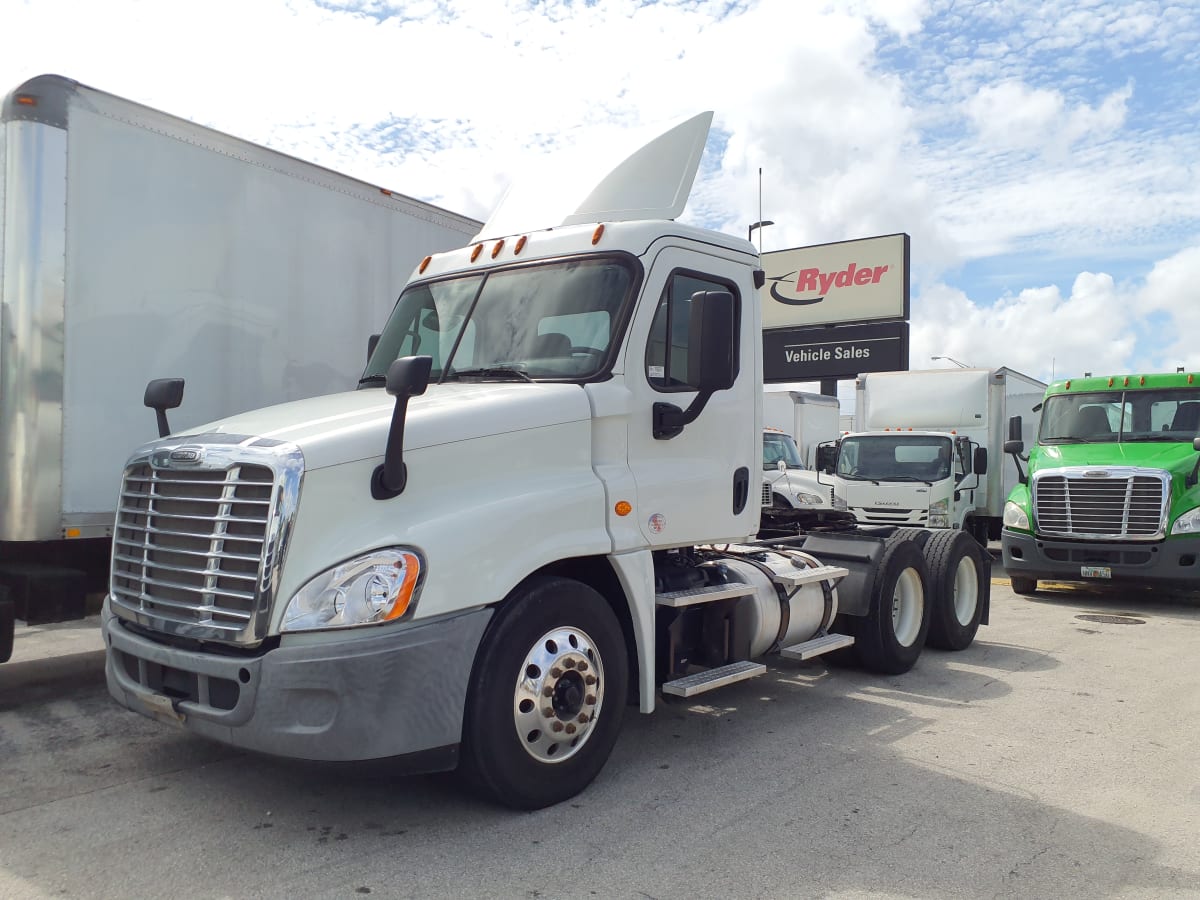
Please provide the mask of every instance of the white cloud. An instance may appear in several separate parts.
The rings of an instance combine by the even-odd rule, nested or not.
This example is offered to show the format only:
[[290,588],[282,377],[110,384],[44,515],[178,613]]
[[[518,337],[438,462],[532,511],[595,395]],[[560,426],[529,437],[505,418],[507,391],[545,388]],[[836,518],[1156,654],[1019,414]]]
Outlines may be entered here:
[[1018,81],[1010,81],[984,86],[965,104],[965,111],[983,143],[997,149],[1036,149],[1062,157],[1076,142],[1101,139],[1110,135],[1124,123],[1127,104],[1134,90],[1131,84],[1109,94],[1095,108],[1081,103],[1071,108],[1061,91],[1031,87]]

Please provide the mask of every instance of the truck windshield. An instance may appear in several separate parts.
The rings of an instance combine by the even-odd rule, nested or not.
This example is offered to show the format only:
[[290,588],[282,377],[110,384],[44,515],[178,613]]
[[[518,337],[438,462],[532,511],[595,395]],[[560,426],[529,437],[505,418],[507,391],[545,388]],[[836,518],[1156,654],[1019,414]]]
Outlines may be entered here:
[[1200,388],[1099,392],[1055,395],[1047,398],[1043,407],[1038,442],[1044,445],[1075,443],[1154,442],[1191,442],[1200,432]]
[[788,469],[805,469],[794,440],[790,435],[783,433],[765,432],[763,442],[763,470],[777,469],[780,461],[784,462]]
[[381,385],[392,361],[404,356],[427,355],[433,358],[431,380],[471,379],[482,380],[589,380],[607,372],[627,316],[635,275],[632,263],[623,259],[596,257],[468,274],[410,286],[401,296],[364,371],[361,385]]
[[897,434],[849,436],[842,440],[835,474],[850,480],[894,481],[940,481],[951,475],[952,443],[950,438],[931,435]]

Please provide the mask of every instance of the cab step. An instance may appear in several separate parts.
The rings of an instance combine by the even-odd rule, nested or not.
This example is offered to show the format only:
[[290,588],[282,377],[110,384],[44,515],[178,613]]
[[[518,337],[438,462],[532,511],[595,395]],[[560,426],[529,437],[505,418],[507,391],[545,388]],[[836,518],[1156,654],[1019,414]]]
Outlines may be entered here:
[[726,599],[730,599],[749,595],[753,593],[753,588],[747,584],[736,584],[710,585],[656,594],[656,601],[657,605],[676,608]]
[[764,674],[767,668],[764,664],[747,661],[739,661],[690,675],[662,684],[662,693],[686,698],[733,683]]
[[853,645],[855,641],[854,636],[839,634],[827,634],[798,644],[783,648],[779,651],[781,656],[795,660],[804,661],[832,651]]
[[793,572],[775,570],[773,580],[786,589],[793,589],[803,585],[826,580],[840,580],[849,574],[848,569],[836,566],[818,566],[805,569],[798,569]]

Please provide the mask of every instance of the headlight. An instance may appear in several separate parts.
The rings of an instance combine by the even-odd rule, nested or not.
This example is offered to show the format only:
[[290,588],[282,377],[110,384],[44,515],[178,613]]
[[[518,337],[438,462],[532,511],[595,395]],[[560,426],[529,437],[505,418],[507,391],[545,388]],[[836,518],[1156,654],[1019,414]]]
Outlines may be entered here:
[[798,492],[795,496],[797,504],[801,506],[819,506],[823,504],[823,499],[820,495],[804,492]]
[[848,505],[845,499],[835,493],[832,496],[832,507],[837,510],[848,510]]
[[929,515],[928,524],[930,528],[949,528],[948,500],[944,498],[929,505]]
[[322,573],[305,584],[290,600],[284,614],[282,629],[288,631],[340,628],[398,620],[415,608],[415,598],[422,572],[422,561],[415,552],[389,548],[346,561]]
[[1200,533],[1200,507],[1196,507],[1184,513],[1176,519],[1171,528],[1170,532],[1172,535],[1181,534],[1189,534]]
[[1022,506],[1012,501],[1007,501],[1004,507],[1002,523],[1004,527],[1028,531],[1030,528],[1028,515]]

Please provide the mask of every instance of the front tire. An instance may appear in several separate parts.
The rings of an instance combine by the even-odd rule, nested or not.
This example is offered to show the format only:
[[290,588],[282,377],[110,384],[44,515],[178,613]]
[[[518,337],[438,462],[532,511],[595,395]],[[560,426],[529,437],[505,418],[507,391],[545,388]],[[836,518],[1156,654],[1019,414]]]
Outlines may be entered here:
[[1011,588],[1015,594],[1027,596],[1035,594],[1037,590],[1037,580],[1033,578],[1022,576],[1010,575]]
[[473,670],[463,727],[463,766],[465,773],[493,800],[516,809],[536,809],[552,805],[578,794],[594,779],[609,757],[618,734],[628,691],[628,657],[619,622],[603,597],[589,586],[566,578],[537,576],[522,583],[499,610],[485,634]]
[[987,589],[989,563],[976,539],[964,531],[942,531],[934,534],[925,546],[924,551],[930,574],[930,590],[931,620],[927,643],[936,648],[956,651],[965,649],[973,642],[981,621]]
[[886,674],[901,674],[913,668],[924,646],[930,623],[930,605],[927,599],[928,570],[922,550],[913,541],[906,540],[888,544],[881,558],[871,588],[870,612],[855,627],[855,647],[860,663],[867,669]]

